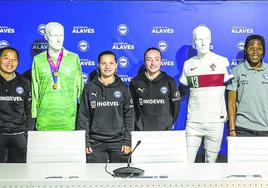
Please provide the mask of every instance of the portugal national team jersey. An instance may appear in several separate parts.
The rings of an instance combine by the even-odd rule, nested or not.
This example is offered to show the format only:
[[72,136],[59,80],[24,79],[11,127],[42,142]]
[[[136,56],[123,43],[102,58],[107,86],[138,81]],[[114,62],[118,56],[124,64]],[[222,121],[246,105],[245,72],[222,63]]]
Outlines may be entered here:
[[190,95],[189,99],[188,106],[187,122],[224,122],[227,117],[225,101],[225,87],[224,83],[233,77],[232,73],[229,69],[229,63],[227,58],[218,55],[210,51],[202,60],[197,56],[193,57],[185,62],[180,80],[182,84],[190,88]]
[[[77,102],[81,95],[83,87],[82,75],[79,57],[77,54],[64,50],[63,52],[63,56],[58,73],[58,88],[53,90],[53,84],[54,84],[51,71],[50,66],[47,59],[47,52],[43,52],[40,54],[34,57],[34,60],[32,70],[32,117],[37,119],[37,130],[74,130],[75,126],[77,107]],[[57,60],[53,59],[54,63]]]

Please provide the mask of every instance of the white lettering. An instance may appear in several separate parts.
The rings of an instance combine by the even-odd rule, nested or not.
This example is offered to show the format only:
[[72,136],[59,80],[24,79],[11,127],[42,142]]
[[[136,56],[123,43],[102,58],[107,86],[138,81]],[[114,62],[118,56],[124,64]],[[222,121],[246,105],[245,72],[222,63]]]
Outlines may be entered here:
[[254,32],[254,30],[249,28],[233,28],[231,32],[232,33],[238,33],[236,34],[242,33],[246,33],[250,34]]
[[0,28],[0,33],[15,33],[15,29],[13,28]]
[[173,34],[174,33],[174,29],[168,28],[154,28],[152,31],[152,33],[161,34],[161,33],[166,34]]
[[161,64],[161,65],[166,66],[174,66],[174,61],[166,60],[167,61],[163,60]]
[[81,60],[80,64],[82,65],[80,66],[95,66],[96,62],[95,64],[95,61],[89,60]]
[[73,28],[72,33],[78,33],[76,34],[85,33],[86,34],[87,33],[92,34],[90,33],[95,33],[95,30],[92,28]]
[[143,102],[143,104],[165,104],[165,100],[163,99],[144,99]]
[[124,82],[129,82],[133,79],[130,77],[121,77],[121,80]]
[[123,49],[124,50],[134,50],[135,49],[134,45],[128,44],[114,44],[112,48],[112,49],[119,50]]
[[99,107],[106,106],[119,106],[119,102],[115,101],[107,101],[103,102],[97,102],[97,106]]
[[44,50],[48,49],[48,44],[34,44],[33,47],[33,49]]
[[19,96],[16,97],[12,96],[0,96],[0,101],[23,101],[21,97]]

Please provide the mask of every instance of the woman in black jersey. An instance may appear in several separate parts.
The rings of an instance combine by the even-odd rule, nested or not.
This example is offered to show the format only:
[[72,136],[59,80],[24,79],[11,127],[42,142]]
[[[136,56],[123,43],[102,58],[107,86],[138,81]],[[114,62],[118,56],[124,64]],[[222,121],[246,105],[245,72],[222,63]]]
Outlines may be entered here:
[[155,48],[148,48],[144,54],[144,59],[146,70],[141,72],[138,76],[133,79],[130,84],[130,89],[132,94],[136,115],[135,130],[146,131],[156,131],[167,130],[172,129],[178,115],[180,107],[180,97],[177,86],[175,80],[164,72],[160,70],[161,65],[162,61],[162,55],[159,49]]
[[19,57],[18,51],[16,49],[9,47],[4,48],[0,49],[0,163],[21,163],[26,162],[27,133],[28,130],[33,130],[34,125],[34,121],[31,117],[31,89],[29,81],[25,78],[15,71],[18,65]]
[[89,83],[85,86],[81,100],[81,103],[79,108],[77,124],[77,129],[81,130],[86,130],[86,146],[87,162],[105,162],[108,160],[111,162],[126,162],[127,158],[126,156],[131,150],[131,138],[130,133],[133,129],[134,125],[134,110],[131,95],[128,88],[116,74],[117,68],[116,55],[110,51],[105,51],[100,53],[98,59],[98,66],[99,74]]

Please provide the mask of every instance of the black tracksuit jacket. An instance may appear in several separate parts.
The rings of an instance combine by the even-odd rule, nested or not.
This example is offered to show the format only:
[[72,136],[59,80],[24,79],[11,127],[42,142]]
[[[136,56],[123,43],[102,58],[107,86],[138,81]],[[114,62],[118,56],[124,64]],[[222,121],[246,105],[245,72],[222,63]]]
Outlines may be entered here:
[[92,81],[85,85],[80,104],[78,112],[77,123],[77,130],[86,130],[86,146],[90,148],[90,141],[110,142],[114,142],[123,141],[123,145],[131,146],[131,138],[130,134],[134,127],[134,111],[133,104],[130,92],[127,86],[123,83],[119,77],[115,76],[115,82],[106,86],[100,82],[97,75]]
[[134,104],[136,117],[135,122],[135,130],[146,131],[156,131],[167,130],[171,129],[177,118],[180,108],[180,97],[176,82],[172,77],[168,76],[165,72],[161,72],[159,76],[152,81],[147,78],[144,71],[136,77],[132,80],[130,84],[130,88]]
[[30,130],[33,130],[34,125],[34,121],[31,117],[31,89],[29,81],[18,73],[16,73],[16,77],[14,79],[7,81],[0,75],[0,133],[17,133]]

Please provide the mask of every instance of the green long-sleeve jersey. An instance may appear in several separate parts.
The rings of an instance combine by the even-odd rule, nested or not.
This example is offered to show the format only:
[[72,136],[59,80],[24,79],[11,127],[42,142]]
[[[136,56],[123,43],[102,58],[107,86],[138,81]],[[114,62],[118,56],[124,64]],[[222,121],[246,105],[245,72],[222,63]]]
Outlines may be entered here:
[[[77,104],[80,99],[83,87],[82,73],[81,69],[80,60],[78,55],[72,52],[68,51],[64,49],[63,56],[58,73],[58,89],[53,89],[53,85],[54,83],[51,71],[50,66],[47,59],[47,52],[43,52],[38,55],[34,57],[32,68],[32,117],[37,119],[37,130],[47,131],[52,130],[74,130],[75,126],[77,110]],[[52,58],[53,62],[57,60]]]

